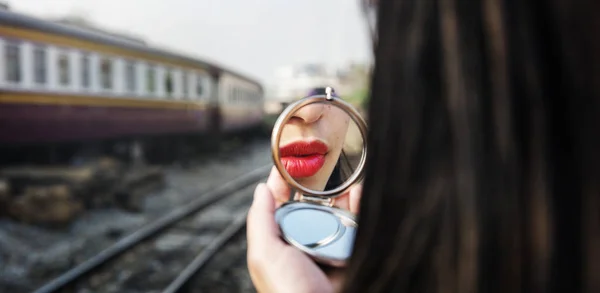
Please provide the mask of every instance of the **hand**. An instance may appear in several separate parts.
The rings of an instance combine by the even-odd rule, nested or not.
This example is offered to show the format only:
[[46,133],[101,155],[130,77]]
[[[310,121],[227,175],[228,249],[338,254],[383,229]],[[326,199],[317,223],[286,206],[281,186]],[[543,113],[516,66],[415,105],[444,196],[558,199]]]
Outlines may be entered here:
[[[304,253],[281,240],[280,231],[274,216],[276,208],[289,200],[290,188],[277,170],[273,168],[266,184],[262,183],[257,186],[254,195],[254,200],[248,214],[247,221],[247,231],[248,249],[247,254],[248,268],[253,282],[258,292],[274,292],[278,293],[295,292],[334,292],[339,290],[343,282],[343,270],[333,270],[327,274],[317,266],[315,262]],[[359,203],[362,187],[358,184],[336,199],[335,203],[337,207],[349,210],[353,213],[358,213]]]

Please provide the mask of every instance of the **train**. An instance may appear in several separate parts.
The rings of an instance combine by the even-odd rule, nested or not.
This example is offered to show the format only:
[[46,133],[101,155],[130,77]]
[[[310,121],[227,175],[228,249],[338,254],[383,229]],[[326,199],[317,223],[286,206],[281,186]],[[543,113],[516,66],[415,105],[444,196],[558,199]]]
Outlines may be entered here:
[[260,81],[215,63],[149,45],[143,40],[71,23],[48,20],[26,15],[6,9],[0,9],[0,78],[0,147],[16,147],[92,141],[139,141],[148,137],[216,135],[249,131],[261,126],[264,116],[264,91]]

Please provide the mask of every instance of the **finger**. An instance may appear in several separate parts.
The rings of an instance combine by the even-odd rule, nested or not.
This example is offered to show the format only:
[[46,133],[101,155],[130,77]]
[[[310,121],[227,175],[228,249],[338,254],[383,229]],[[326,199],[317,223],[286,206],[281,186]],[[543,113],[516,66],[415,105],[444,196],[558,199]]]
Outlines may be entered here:
[[290,186],[287,183],[283,178],[279,172],[276,167],[273,167],[269,176],[266,184],[270,191],[276,202],[276,207],[280,206],[283,203],[288,201],[290,196],[291,190]]
[[362,193],[362,185],[358,184],[359,185],[354,185],[341,195],[335,199],[335,206],[342,209],[348,210],[355,214],[358,213],[359,202],[360,200],[360,196]]
[[272,255],[278,255],[277,251],[281,251],[285,246],[280,237],[280,231],[275,219],[276,204],[275,199],[269,187],[264,183],[259,183],[255,190],[253,201],[248,212],[246,229],[247,239],[247,260],[248,270],[253,283],[259,292],[278,292],[270,288],[273,282],[265,271],[269,268],[268,264],[272,262]]
[[349,194],[350,193],[346,192],[345,193],[335,198],[334,206],[345,210],[349,210]]
[[280,232],[275,220],[275,204],[273,196],[266,184],[260,183],[255,190],[253,202],[248,212],[247,221],[247,231],[248,249],[255,248],[257,249],[268,248],[273,245],[282,244],[279,235]]
[[360,202],[362,194],[363,188],[362,184],[358,184],[351,189],[349,195],[349,208],[352,213],[357,214],[359,213],[360,206]]

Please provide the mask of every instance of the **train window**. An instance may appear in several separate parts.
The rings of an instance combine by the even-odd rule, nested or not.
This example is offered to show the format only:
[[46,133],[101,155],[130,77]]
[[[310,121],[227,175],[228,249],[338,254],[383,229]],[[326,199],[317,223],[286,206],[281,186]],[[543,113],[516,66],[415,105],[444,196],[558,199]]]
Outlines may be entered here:
[[137,86],[136,81],[135,63],[133,62],[127,62],[126,67],[126,87],[127,91],[131,93],[135,93],[136,91]]
[[102,88],[105,89],[112,89],[113,83],[112,76],[112,64],[111,60],[107,58],[103,58],[100,63],[100,83]]
[[147,87],[148,94],[149,93],[154,93],[156,89],[156,85],[155,84],[156,80],[155,71],[154,67],[151,65],[149,65],[146,73]]
[[46,84],[47,80],[47,65],[46,60],[47,62],[46,51],[42,47],[35,47],[33,53],[34,65],[34,82],[41,85]]
[[182,95],[184,99],[186,99],[188,95],[188,86],[189,88],[188,81],[188,76],[186,72],[184,71],[182,71]]
[[81,86],[84,88],[89,88],[90,86],[90,60],[89,56],[86,54],[81,57]]
[[16,83],[20,83],[22,77],[21,66],[20,54],[21,56],[20,48],[17,44],[11,43],[7,43],[5,47],[5,65],[6,63],[5,71],[5,75],[6,81]]
[[204,93],[204,81],[202,77],[201,76],[197,76],[196,81],[197,79],[196,86],[196,94],[200,99]]
[[172,96],[173,90],[173,83],[172,72],[171,70],[167,70],[165,76],[165,91],[167,95],[168,96]]
[[60,53],[58,57],[59,82],[60,85],[64,86],[68,86],[70,82],[69,60],[69,55],[66,53]]

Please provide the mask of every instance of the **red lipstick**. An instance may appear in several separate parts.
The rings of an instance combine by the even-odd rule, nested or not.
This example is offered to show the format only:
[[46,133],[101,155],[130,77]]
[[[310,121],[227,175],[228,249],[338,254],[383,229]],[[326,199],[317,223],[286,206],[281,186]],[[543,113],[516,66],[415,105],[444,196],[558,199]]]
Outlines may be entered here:
[[280,154],[283,165],[288,173],[295,178],[300,178],[313,176],[321,169],[325,162],[325,156],[328,151],[327,145],[319,141],[298,141],[280,148]]

